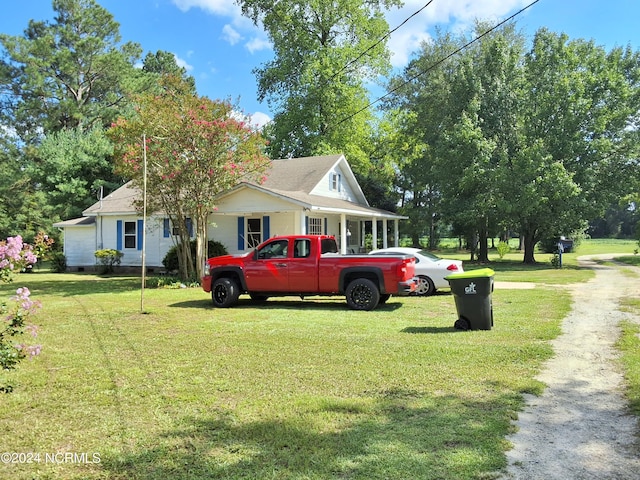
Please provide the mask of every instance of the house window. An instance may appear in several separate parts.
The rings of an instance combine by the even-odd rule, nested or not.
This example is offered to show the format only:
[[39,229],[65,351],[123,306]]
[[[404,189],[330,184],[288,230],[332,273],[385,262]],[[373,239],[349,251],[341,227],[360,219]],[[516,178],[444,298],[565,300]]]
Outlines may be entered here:
[[[179,236],[180,232],[178,227],[168,218],[163,218],[163,234],[164,238],[168,238],[172,235],[175,236]],[[185,219],[187,229],[190,237],[193,237],[193,224],[190,218]]]
[[341,175],[338,173],[333,172],[335,173],[331,173],[330,180],[330,189],[333,191],[341,192]]
[[124,248],[129,248],[136,249],[136,240],[137,236],[136,221],[124,221]]
[[262,237],[261,218],[247,218],[247,245],[249,249],[257,247],[261,242]]
[[319,235],[323,234],[323,219],[321,218],[316,218],[310,217],[308,220],[308,234],[315,235]]

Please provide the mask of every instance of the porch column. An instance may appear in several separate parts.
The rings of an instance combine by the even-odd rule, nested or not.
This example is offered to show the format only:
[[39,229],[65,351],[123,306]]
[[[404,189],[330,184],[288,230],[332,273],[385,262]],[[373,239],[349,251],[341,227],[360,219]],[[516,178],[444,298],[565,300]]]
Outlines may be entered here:
[[399,223],[398,219],[395,219],[394,222],[394,245],[395,247],[399,247]]
[[377,235],[377,220],[374,216],[374,218],[372,218],[372,249],[376,249],[378,248]]
[[388,233],[387,229],[388,227],[386,218],[383,218],[382,224],[383,230],[383,248],[388,248]]
[[344,255],[347,253],[347,225],[346,214],[341,214],[340,219],[340,253]]
[[307,213],[305,210],[301,211],[299,217],[299,221],[298,232],[305,235],[309,233],[306,230],[307,220],[306,222],[307,217]]

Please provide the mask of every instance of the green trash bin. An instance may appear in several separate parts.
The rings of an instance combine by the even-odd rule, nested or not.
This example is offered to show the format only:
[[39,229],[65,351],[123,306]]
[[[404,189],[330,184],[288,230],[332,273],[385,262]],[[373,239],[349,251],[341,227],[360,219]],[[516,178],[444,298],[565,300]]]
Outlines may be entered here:
[[455,273],[445,277],[449,284],[454,297],[458,316],[458,320],[454,323],[454,327],[463,330],[491,330],[493,323],[492,293],[494,286],[494,278],[495,272],[489,268],[484,268],[460,273]]

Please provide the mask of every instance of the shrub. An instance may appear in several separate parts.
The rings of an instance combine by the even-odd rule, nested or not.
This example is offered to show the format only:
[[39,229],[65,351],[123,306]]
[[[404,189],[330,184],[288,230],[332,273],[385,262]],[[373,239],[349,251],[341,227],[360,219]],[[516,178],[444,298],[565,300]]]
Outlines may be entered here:
[[54,273],[62,273],[66,272],[67,267],[66,256],[61,252],[54,252],[50,254],[50,260],[51,268]]
[[99,274],[106,274],[113,273],[115,265],[120,265],[122,256],[125,254],[117,250],[113,249],[105,249],[94,252],[94,255],[96,258],[99,266],[98,271]]
[[505,255],[511,251],[511,248],[507,242],[501,241],[497,245],[496,249],[500,259],[502,259]]
[[[0,323],[0,373],[10,370],[15,369],[20,361],[27,356],[32,357],[40,353],[41,345],[32,345],[16,344],[13,337],[19,337],[26,331],[30,332],[32,336],[36,336],[37,328],[33,325],[26,323],[29,316],[39,308],[40,304],[31,299],[29,289],[25,287],[16,289],[16,295],[10,298],[10,302],[0,301],[0,316],[4,319]],[[27,269],[37,262],[37,258],[31,245],[24,244],[20,235],[0,241],[0,282],[7,283],[13,281],[13,272]],[[13,385],[1,375],[0,380],[0,393],[10,393],[13,389]]]
[[[162,262],[166,270],[170,272],[178,271],[179,267],[178,260],[177,246],[173,246],[166,254]],[[207,254],[208,258],[229,254],[223,243],[211,240],[208,243]],[[192,256],[195,263],[196,251],[196,240],[191,240],[190,245]]]

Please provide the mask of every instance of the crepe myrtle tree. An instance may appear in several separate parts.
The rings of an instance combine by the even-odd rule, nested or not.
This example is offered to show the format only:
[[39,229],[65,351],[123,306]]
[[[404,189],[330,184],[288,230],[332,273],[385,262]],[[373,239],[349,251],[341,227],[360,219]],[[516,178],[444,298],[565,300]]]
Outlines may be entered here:
[[[161,79],[162,93],[151,93],[137,97],[135,114],[129,118],[119,118],[109,129],[108,134],[115,144],[116,170],[142,190],[146,176],[147,211],[165,211],[179,232],[178,252],[180,277],[184,280],[200,279],[206,259],[208,215],[216,209],[215,196],[244,180],[262,181],[270,163],[264,152],[266,140],[231,103],[194,95],[179,77],[168,75]],[[196,253],[195,272],[190,248],[190,224],[196,228]]]
[[[37,327],[27,322],[29,317],[40,307],[39,302],[34,301],[30,298],[31,292],[27,287],[21,287],[16,290],[16,294],[0,304],[1,321],[0,326],[0,369],[4,372],[15,369],[21,360],[27,356],[31,358],[39,354],[41,349],[41,345],[28,345],[16,342],[26,332],[30,333],[34,338],[37,334]],[[30,268],[37,261],[36,252],[50,245],[46,236],[39,234],[35,241],[41,240],[45,242],[36,247],[24,243],[21,236],[10,237],[0,242],[0,281],[7,283],[13,280],[14,272]],[[13,386],[3,375],[0,379],[0,392],[7,393],[13,391]]]

